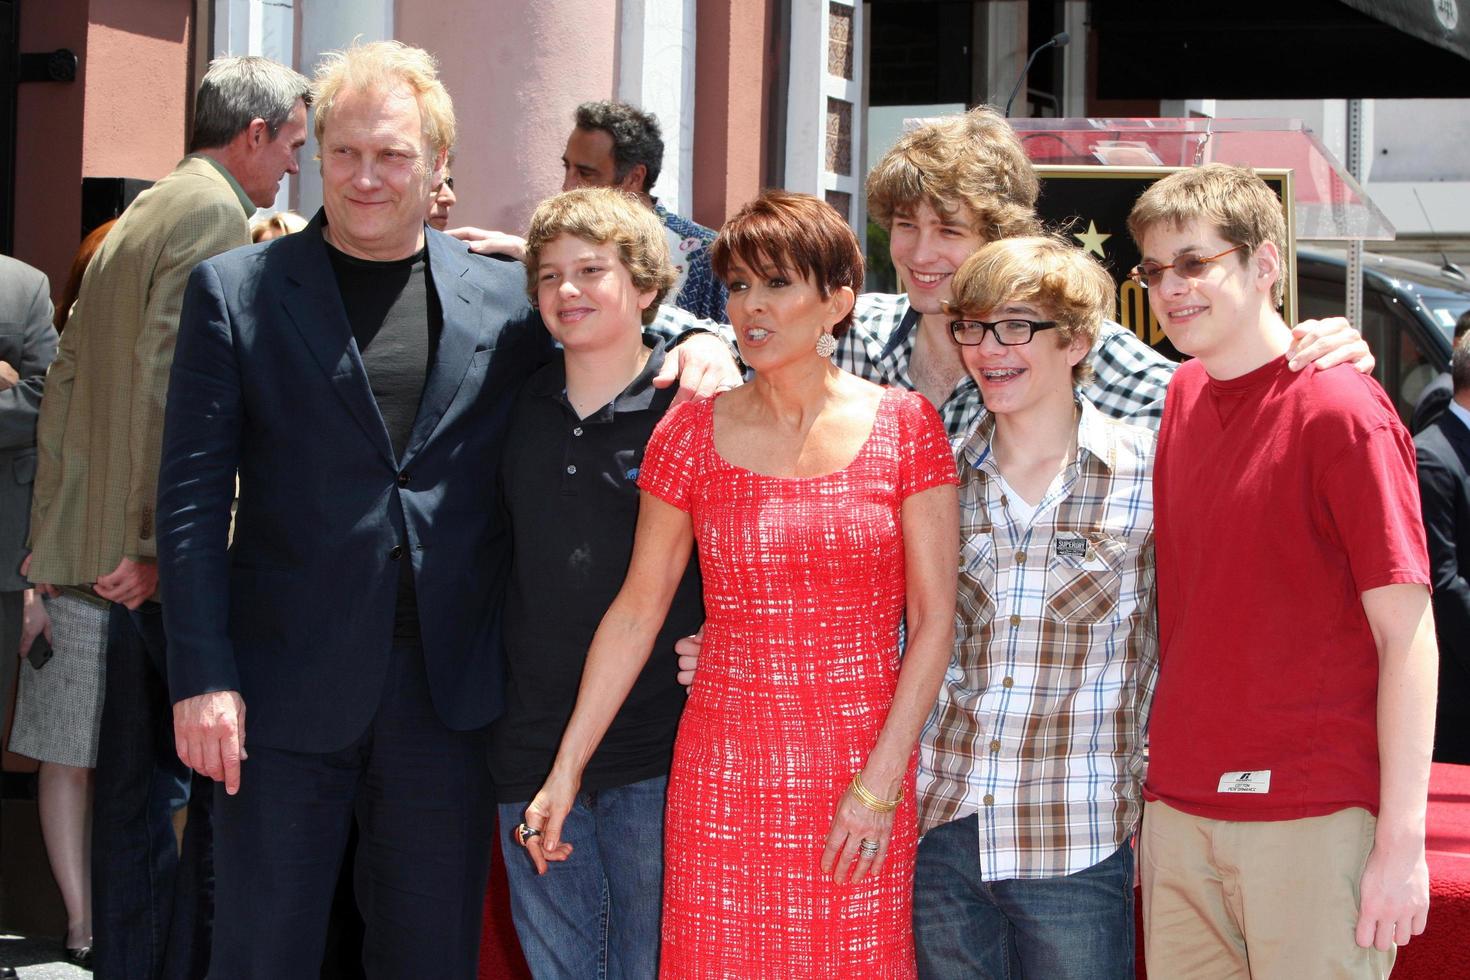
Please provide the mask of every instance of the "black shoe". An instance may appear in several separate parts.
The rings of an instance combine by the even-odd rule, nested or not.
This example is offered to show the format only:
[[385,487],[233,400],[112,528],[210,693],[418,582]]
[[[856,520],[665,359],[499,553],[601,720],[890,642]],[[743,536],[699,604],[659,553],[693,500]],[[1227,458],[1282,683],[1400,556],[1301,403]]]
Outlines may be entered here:
[[64,957],[67,962],[88,971],[93,970],[93,948],[89,945],[75,948],[64,948]]
[[18,980],[18,975],[15,969],[9,966],[0,966],[0,980]]

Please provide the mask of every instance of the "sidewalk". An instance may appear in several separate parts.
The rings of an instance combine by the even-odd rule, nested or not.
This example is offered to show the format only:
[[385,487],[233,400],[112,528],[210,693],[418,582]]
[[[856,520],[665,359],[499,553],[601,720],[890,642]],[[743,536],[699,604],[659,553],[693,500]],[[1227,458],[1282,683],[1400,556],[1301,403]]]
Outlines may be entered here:
[[21,980],[90,980],[92,973],[65,962],[59,943],[54,938],[32,939],[11,934],[0,934],[0,964],[15,967]]

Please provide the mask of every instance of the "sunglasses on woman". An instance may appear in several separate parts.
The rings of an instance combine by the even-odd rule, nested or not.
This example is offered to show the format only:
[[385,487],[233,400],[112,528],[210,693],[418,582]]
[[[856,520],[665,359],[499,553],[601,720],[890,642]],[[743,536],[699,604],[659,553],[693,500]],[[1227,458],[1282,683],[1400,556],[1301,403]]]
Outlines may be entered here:
[[1127,276],[1147,288],[1158,286],[1162,281],[1164,272],[1172,269],[1182,279],[1197,279],[1203,276],[1209,264],[1249,246],[1240,244],[1212,256],[1200,256],[1192,253],[1188,253],[1178,256],[1172,264],[1162,265],[1152,262],[1141,263],[1133,268]]

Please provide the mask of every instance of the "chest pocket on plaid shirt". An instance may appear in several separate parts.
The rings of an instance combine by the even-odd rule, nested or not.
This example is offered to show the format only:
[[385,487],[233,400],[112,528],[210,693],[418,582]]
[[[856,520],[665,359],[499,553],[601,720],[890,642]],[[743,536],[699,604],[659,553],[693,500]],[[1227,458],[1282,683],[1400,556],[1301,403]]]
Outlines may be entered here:
[[995,571],[995,550],[993,529],[988,526],[978,530],[963,542],[960,557],[959,594],[956,613],[959,620],[979,624],[988,623],[995,609],[994,587]]
[[[1061,621],[1096,622],[1111,614],[1118,602],[1127,545],[1103,532],[1085,528],[1059,527],[1048,546],[1047,607],[1049,613]],[[1080,538],[1086,541],[1085,553],[1077,554],[1078,547],[1070,546]]]

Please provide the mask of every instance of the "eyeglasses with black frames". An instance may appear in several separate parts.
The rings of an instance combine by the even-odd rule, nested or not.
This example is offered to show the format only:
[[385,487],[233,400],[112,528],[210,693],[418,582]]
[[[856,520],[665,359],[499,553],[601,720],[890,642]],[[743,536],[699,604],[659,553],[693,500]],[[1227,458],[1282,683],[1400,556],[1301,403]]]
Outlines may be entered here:
[[994,334],[1000,345],[1007,346],[1020,346],[1030,343],[1036,332],[1057,327],[1056,321],[1036,321],[1021,319],[1009,319],[991,322],[976,320],[958,319],[950,322],[950,333],[955,342],[962,346],[978,346],[982,344],[987,332]]
[[1162,281],[1164,271],[1173,270],[1179,277],[1185,279],[1197,279],[1203,276],[1209,265],[1230,254],[1249,247],[1245,244],[1240,244],[1215,255],[1204,256],[1188,253],[1178,256],[1173,263],[1165,265],[1149,262],[1140,263],[1129,272],[1128,277],[1146,288],[1157,287]]

